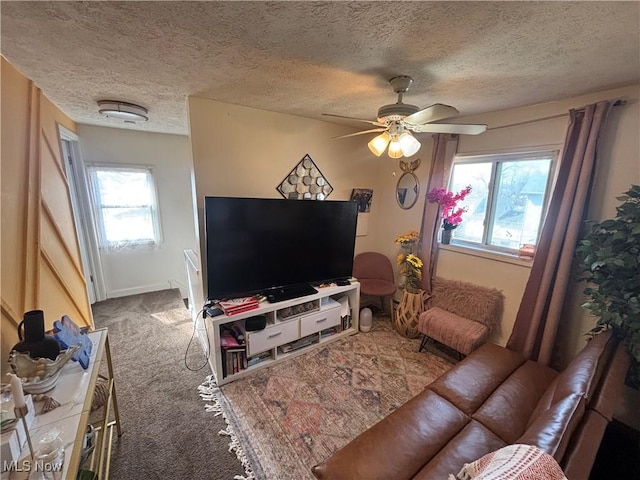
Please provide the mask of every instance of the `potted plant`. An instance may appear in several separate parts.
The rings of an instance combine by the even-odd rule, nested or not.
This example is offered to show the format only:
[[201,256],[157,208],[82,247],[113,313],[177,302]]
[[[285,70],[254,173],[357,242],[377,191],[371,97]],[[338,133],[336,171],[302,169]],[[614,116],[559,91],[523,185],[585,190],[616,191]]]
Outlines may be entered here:
[[587,280],[588,284],[584,291],[588,301],[581,306],[598,318],[595,326],[589,333],[594,335],[603,330],[612,329],[614,334],[618,336],[632,358],[632,362],[627,379],[627,384],[640,390],[640,185],[632,185],[629,191],[617,198],[621,203],[616,209],[616,217],[602,222],[589,222],[589,229],[586,235],[579,243],[577,249],[581,279]]
[[413,291],[417,290],[417,282],[422,279],[421,270],[423,265],[422,261],[415,253],[415,247],[419,238],[419,233],[416,231],[411,231],[402,235],[397,236],[394,242],[399,244],[401,248],[401,253],[399,253],[396,259],[396,263],[400,266],[400,273],[403,279],[400,285],[400,289],[407,289]]
[[403,291],[402,295],[394,320],[394,326],[397,331],[408,338],[415,338],[418,334],[418,317],[424,308],[424,291],[418,288],[419,282],[422,278],[422,272],[423,262],[414,252],[419,236],[418,231],[411,231],[407,233],[396,237],[395,242],[401,245],[401,251],[397,256],[396,261],[400,268],[400,274],[403,280],[400,287]]
[[457,207],[457,203],[463,200],[471,191],[471,186],[468,186],[456,194],[443,188],[434,188],[427,196],[427,200],[432,203],[437,203],[442,207],[441,216],[443,218],[441,242],[444,244],[449,244],[452,236],[452,232],[462,221],[462,215],[467,208]]

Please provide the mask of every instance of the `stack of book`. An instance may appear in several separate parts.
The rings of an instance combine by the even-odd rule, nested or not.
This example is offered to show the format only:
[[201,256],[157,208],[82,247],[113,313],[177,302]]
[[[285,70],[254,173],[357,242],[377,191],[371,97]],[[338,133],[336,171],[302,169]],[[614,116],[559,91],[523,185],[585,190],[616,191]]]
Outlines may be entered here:
[[217,304],[224,312],[228,316],[236,314],[255,309],[259,308],[259,302],[255,298],[251,297],[243,297],[239,298],[221,301]]
[[246,346],[244,343],[243,337],[237,328],[231,328],[224,325],[220,330],[220,344],[222,348],[222,353],[221,357],[222,363],[223,377],[237,373],[247,368],[247,363]]

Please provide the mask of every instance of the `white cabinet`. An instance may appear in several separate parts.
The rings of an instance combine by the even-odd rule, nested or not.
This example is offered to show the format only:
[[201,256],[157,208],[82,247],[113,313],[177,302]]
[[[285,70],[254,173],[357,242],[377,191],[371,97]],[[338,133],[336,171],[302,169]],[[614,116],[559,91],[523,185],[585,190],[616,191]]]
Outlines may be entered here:
[[[223,315],[206,319],[209,351],[210,355],[209,362],[219,385],[233,381],[256,369],[274,364],[348,335],[354,334],[358,332],[360,283],[354,282],[346,286],[318,287],[318,293],[304,297],[275,303],[263,302],[257,309],[230,316]],[[245,344],[235,348],[224,349],[221,345],[221,331],[233,325],[242,329],[246,319],[257,315],[265,315],[267,324],[263,330],[245,332]]]
[[264,330],[247,333],[247,355],[252,356],[271,349],[283,344],[291,342],[300,338],[299,330],[299,321],[297,319],[283,322],[273,325],[268,325]]
[[340,325],[341,321],[341,307],[339,303],[335,301],[332,301],[332,305],[328,308],[312,314],[304,316],[300,318],[300,336],[303,337],[320,331],[332,327]]

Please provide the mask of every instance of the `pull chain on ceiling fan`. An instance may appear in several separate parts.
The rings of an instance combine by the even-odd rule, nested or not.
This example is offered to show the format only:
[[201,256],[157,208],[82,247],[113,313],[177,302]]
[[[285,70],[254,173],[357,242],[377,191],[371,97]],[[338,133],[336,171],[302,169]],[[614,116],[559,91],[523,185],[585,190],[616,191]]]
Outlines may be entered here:
[[388,147],[387,154],[393,159],[412,156],[420,149],[421,144],[410,132],[423,133],[444,133],[477,135],[485,131],[488,126],[480,124],[457,124],[433,123],[459,114],[456,108],[438,103],[420,110],[418,106],[402,103],[403,97],[413,82],[412,78],[408,76],[396,76],[389,81],[398,98],[397,103],[380,107],[375,121],[332,114],[322,114],[328,116],[367,123],[376,127],[371,129],[340,136],[334,138],[344,138],[371,133],[381,133],[368,143],[369,149],[377,156],[381,156]]

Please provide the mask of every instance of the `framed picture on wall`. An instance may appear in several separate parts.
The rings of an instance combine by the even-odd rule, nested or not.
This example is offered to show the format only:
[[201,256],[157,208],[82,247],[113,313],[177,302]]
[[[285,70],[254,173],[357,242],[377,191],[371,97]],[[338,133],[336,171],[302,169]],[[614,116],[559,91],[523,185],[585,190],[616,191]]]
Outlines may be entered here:
[[358,206],[358,213],[366,213],[370,212],[371,205],[373,193],[372,189],[357,188],[352,190],[351,201],[357,202]]

